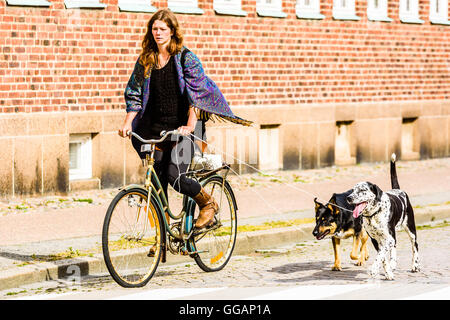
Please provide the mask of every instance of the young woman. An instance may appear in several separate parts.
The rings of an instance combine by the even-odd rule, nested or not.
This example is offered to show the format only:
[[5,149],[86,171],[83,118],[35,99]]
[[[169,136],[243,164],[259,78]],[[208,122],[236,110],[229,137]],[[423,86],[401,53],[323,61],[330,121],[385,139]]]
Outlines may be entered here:
[[[148,22],[147,32],[142,42],[142,52],[138,59],[125,91],[126,110],[127,114],[123,124],[119,131],[120,136],[125,137],[131,129],[145,139],[159,138],[161,130],[172,130],[176,129],[184,136],[182,141],[168,141],[157,145],[155,155],[155,169],[167,194],[167,183],[170,183],[175,190],[194,199],[200,208],[200,213],[195,225],[198,228],[203,228],[211,224],[218,207],[216,203],[195,180],[189,179],[185,176],[193,154],[185,161],[180,162],[176,159],[182,146],[184,151],[193,149],[191,134],[201,121],[197,122],[197,115],[206,121],[213,116],[244,125],[250,125],[251,122],[237,117],[233,114],[221,92],[213,81],[206,76],[199,60],[193,53],[183,46],[183,37],[177,20],[174,14],[168,9],[163,9],[155,13]],[[145,157],[140,151],[141,143],[136,139],[132,139],[133,145],[140,157]],[[186,149],[186,144],[190,143],[190,147]]]

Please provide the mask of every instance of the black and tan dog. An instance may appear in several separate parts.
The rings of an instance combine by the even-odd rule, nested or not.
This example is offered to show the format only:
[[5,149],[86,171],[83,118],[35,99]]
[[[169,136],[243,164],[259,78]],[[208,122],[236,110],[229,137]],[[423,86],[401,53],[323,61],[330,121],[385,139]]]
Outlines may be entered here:
[[[320,241],[327,236],[331,236],[333,246],[335,261],[332,271],[341,271],[340,244],[341,239],[353,237],[353,243],[352,250],[350,254],[350,258],[357,261],[356,265],[361,266],[369,258],[367,246],[368,235],[362,226],[362,221],[361,216],[355,219],[352,214],[355,205],[349,205],[346,200],[347,196],[354,190],[349,190],[343,193],[333,194],[327,204],[323,204],[314,199],[315,204],[316,224],[312,234]],[[359,254],[358,249],[361,242]]]

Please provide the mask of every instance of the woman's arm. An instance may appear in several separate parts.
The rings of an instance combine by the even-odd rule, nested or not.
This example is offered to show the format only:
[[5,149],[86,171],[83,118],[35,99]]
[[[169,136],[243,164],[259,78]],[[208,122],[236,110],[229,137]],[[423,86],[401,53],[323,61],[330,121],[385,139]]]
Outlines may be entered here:
[[124,121],[123,125],[119,128],[118,132],[119,136],[124,137],[126,137],[128,133],[128,132],[132,130],[132,122],[136,116],[138,112],[135,112],[132,111],[128,112]]
[[139,112],[142,108],[142,96],[143,92],[142,89],[144,82],[144,67],[140,64],[138,59],[135,64],[134,69],[130,77],[125,90],[124,95],[126,106],[126,112]]
[[178,128],[179,133],[183,135],[188,135],[194,131],[196,124],[197,120],[197,116],[195,112],[193,107],[189,107],[188,116],[188,120],[186,125]]
[[120,137],[126,137],[128,132],[132,130],[132,123],[137,114],[142,110],[142,87],[144,80],[144,67],[140,64],[138,59],[135,64],[134,69],[127,84],[124,94],[126,105],[126,110],[127,114],[124,121],[122,126],[119,128],[118,133]]

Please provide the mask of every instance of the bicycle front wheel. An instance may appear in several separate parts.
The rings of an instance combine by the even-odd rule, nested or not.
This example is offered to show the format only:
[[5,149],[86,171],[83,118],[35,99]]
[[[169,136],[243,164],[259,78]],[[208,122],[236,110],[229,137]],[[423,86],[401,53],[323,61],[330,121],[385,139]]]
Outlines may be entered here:
[[[149,208],[147,208],[147,200],[148,194],[145,189],[137,188],[120,191],[112,201],[107,211],[104,222],[102,234],[102,245],[104,260],[108,270],[115,281],[120,285],[124,287],[140,287],[145,285],[151,278],[155,272],[159,263],[161,252],[161,236],[163,231],[163,227],[157,210],[152,198],[149,204]],[[153,256],[148,256],[149,250],[153,245],[156,249]]]
[[[207,231],[194,236],[192,242],[196,252],[194,258],[199,267],[204,271],[209,272],[218,271],[224,268],[230,259],[235,246],[237,230],[237,218],[236,214],[237,210],[236,204],[233,192],[229,183],[220,176],[214,176],[207,179],[203,186],[207,193],[212,196],[219,205],[219,209],[214,219],[214,224],[210,231]],[[199,210],[197,205],[196,210],[196,216]]]

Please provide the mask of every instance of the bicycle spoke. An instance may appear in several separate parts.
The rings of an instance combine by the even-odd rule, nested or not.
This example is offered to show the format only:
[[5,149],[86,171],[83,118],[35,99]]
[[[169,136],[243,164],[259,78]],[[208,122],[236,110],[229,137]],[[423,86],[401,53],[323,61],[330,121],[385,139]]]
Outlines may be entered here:
[[[128,287],[142,286],[151,278],[159,262],[159,256],[161,249],[158,243],[161,231],[157,218],[150,209],[152,213],[147,214],[147,195],[145,190],[139,189],[122,191],[116,196],[112,202],[105,218],[105,222],[103,232],[103,251],[106,264],[110,273],[116,282],[123,286]],[[147,254],[151,245],[157,245],[157,251],[154,257],[148,257]],[[153,227],[149,217],[150,214],[153,218]]]
[[233,251],[236,237],[236,228],[237,224],[236,215],[236,209],[233,201],[231,187],[224,188],[223,178],[216,176],[207,181],[204,186],[207,193],[214,197],[219,206],[219,210],[215,217],[215,223],[220,224],[210,229],[201,230],[194,238],[195,246],[197,251],[195,259],[198,265],[205,271],[217,271],[223,268],[229,260]]

